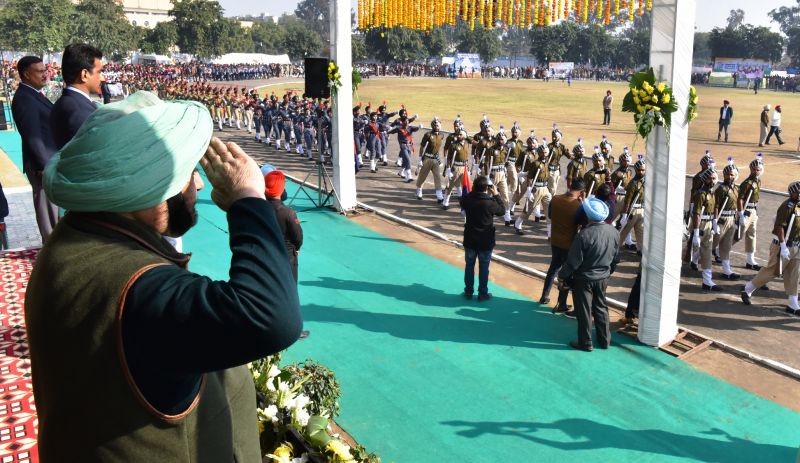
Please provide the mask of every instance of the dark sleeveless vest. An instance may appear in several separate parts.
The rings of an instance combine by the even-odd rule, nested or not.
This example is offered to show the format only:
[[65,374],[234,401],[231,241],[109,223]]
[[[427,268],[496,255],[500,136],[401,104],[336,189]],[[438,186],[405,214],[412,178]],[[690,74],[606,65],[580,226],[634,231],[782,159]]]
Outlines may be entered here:
[[155,410],[138,390],[127,366],[123,350],[121,322],[127,291],[142,273],[154,266],[177,265],[186,268],[189,256],[177,253],[157,234],[135,221],[113,214],[69,213],[58,225],[38,257],[27,288],[25,307],[33,377],[33,386],[39,422],[38,446],[41,462],[182,462],[261,462],[253,379],[244,366],[204,375],[198,393],[189,407],[179,415],[167,416]]

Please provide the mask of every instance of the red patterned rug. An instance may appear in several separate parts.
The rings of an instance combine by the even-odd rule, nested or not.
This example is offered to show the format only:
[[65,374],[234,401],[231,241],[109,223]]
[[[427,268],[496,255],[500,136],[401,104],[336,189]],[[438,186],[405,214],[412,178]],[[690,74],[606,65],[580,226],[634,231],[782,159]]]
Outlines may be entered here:
[[28,250],[0,254],[0,344],[0,463],[38,463],[38,452],[36,446],[37,420],[31,383],[31,373],[25,328],[24,305],[26,287],[38,250]]

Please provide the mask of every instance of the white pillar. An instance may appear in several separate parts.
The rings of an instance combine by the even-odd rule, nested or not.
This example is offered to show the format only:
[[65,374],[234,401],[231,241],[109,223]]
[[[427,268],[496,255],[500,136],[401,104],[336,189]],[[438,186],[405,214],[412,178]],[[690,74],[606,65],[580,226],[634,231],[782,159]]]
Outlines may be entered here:
[[652,132],[647,142],[646,155],[647,168],[644,210],[644,236],[640,316],[638,337],[641,342],[655,347],[670,343],[677,333],[677,316],[679,304],[683,225],[682,221],[685,190],[685,171],[689,125],[685,123],[691,74],[696,6],[696,0],[653,0],[650,62],[658,81],[666,81],[673,89],[673,96],[678,104],[678,111],[673,113],[668,145],[666,129],[658,127]]
[[354,150],[354,141],[352,127],[352,73],[350,0],[331,0],[330,5],[331,57],[339,67],[342,86],[338,89],[336,98],[332,98],[333,110],[333,130],[332,141],[334,172],[333,184],[338,196],[337,209],[342,212],[354,209],[356,205],[356,192]]

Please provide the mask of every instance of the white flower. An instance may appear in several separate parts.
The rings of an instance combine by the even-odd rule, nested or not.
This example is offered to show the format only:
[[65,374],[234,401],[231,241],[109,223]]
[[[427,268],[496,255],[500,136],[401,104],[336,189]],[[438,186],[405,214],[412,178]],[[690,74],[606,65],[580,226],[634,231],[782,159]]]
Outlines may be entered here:
[[291,463],[307,463],[308,461],[308,455],[307,453],[303,453],[298,459],[297,457],[292,459]]
[[281,373],[281,370],[274,365],[271,365],[270,368],[267,373],[268,378],[272,379],[273,378],[277,376]]
[[274,404],[269,406],[262,411],[265,417],[274,423],[278,422],[278,418],[277,416],[278,412],[278,408]]
[[305,409],[308,404],[309,404],[310,400],[308,396],[304,394],[299,394],[295,397],[294,402],[294,404],[295,408],[300,409]]
[[295,409],[293,413],[295,421],[302,427],[307,426],[310,416],[308,412],[302,409]]

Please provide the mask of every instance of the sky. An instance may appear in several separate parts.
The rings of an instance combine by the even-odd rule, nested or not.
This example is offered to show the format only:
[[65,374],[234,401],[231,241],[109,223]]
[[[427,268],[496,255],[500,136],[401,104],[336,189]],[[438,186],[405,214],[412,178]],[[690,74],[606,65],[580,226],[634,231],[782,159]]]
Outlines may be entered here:
[[[766,26],[778,32],[778,27],[769,21],[768,12],[781,6],[792,6],[797,5],[797,0],[697,0],[698,10],[702,9],[702,13],[698,11],[696,24],[698,32],[706,32],[717,26],[725,26],[728,15],[731,9],[743,9],[745,13],[745,22],[759,26]],[[293,12],[299,1],[284,0],[277,2],[258,2],[251,0],[218,0],[225,10],[227,16],[252,14],[257,15],[263,13],[276,16]]]

